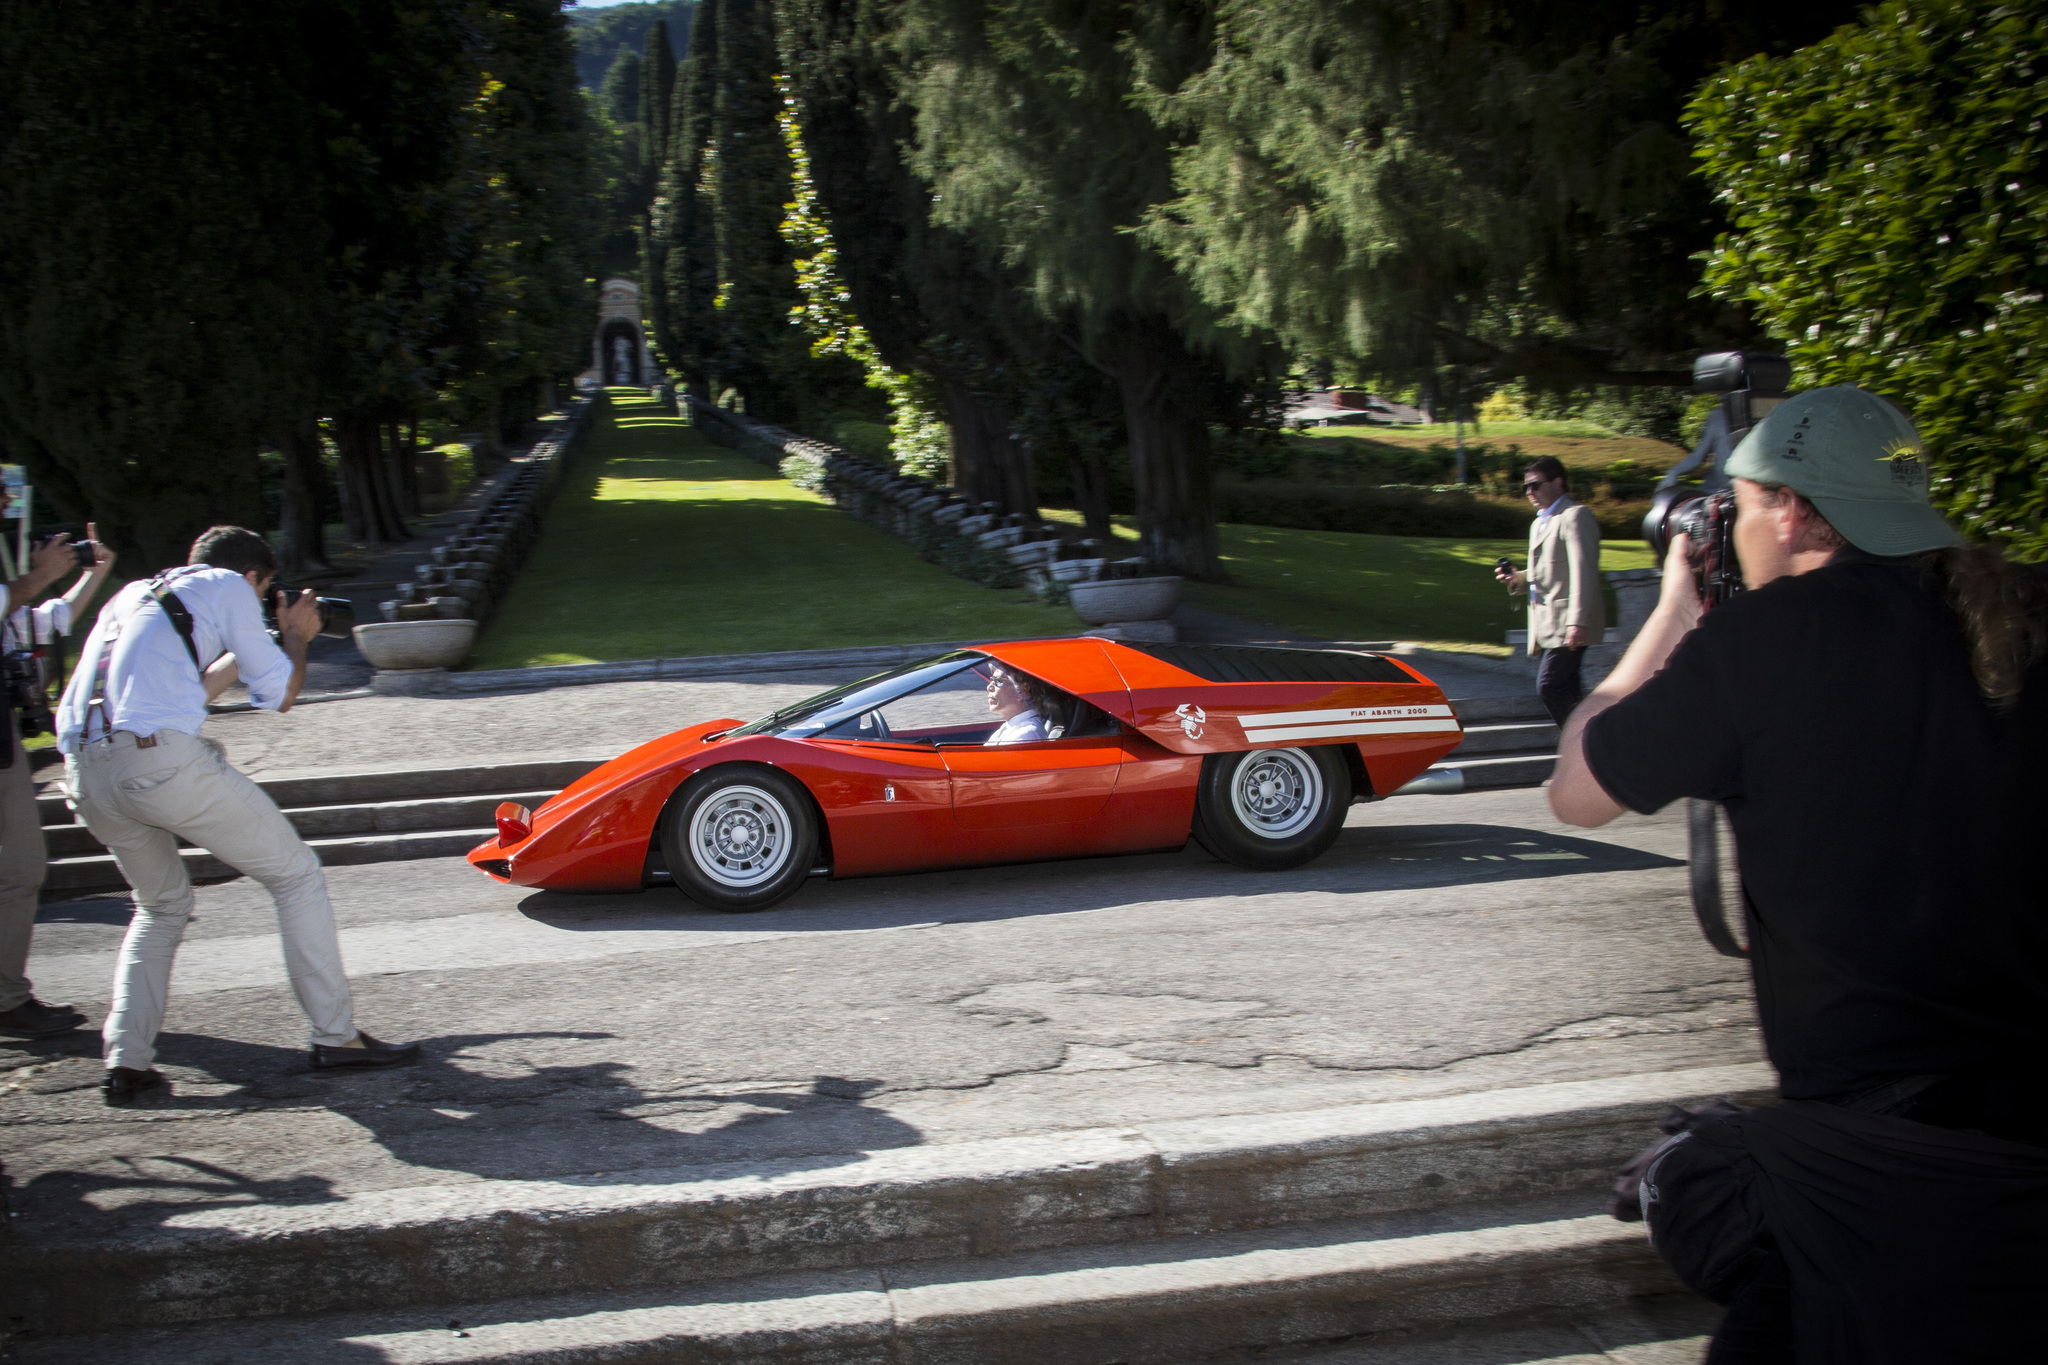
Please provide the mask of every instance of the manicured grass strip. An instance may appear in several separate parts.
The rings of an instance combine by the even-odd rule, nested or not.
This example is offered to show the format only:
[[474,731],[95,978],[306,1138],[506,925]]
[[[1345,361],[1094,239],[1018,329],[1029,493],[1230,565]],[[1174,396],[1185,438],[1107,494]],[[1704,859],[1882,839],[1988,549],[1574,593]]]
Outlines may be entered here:
[[[1220,527],[1222,560],[1233,581],[1228,585],[1188,583],[1184,598],[1194,606],[1266,622],[1329,640],[1395,640],[1504,647],[1505,632],[1525,626],[1523,608],[1491,577],[1494,559],[1507,555],[1519,568],[1526,565],[1526,540],[1412,538],[1232,525]],[[1648,548],[1640,540],[1603,543],[1602,570],[1655,567]],[[1119,535],[1135,540],[1127,519],[1119,518]],[[1046,516],[1078,521],[1078,514],[1049,510]]]
[[632,390],[612,390],[610,408],[550,510],[542,540],[473,655],[472,667],[493,668],[913,642],[1071,634],[1080,627],[1070,610],[1038,604],[1021,591],[983,589],[920,560],[908,547],[790,484],[766,467],[718,447]]

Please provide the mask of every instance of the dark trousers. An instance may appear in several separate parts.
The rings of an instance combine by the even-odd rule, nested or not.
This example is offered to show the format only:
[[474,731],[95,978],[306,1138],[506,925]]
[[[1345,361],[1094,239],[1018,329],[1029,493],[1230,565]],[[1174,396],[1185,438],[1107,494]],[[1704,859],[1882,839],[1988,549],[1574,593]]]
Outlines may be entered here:
[[1545,648],[1541,654],[1537,678],[1539,694],[1546,709],[1560,729],[1583,697],[1581,673],[1585,647],[1571,648]]

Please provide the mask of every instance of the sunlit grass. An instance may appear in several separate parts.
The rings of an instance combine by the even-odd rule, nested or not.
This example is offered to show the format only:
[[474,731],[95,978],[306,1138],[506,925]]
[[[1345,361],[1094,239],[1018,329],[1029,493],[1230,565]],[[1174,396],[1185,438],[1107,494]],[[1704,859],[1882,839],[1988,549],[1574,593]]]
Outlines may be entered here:
[[1071,633],[1080,627],[1070,611],[1038,604],[1021,592],[984,589],[923,562],[908,547],[790,484],[765,465],[733,455],[630,390],[613,390],[611,408],[552,505],[540,544],[476,649],[473,667],[501,667]]

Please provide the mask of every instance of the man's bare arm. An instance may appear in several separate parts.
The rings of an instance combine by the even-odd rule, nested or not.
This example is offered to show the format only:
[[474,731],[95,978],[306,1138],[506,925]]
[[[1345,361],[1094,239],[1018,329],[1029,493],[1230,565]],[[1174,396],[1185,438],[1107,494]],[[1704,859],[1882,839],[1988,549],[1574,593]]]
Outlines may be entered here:
[[1667,557],[1659,603],[1614,671],[1572,712],[1561,736],[1555,775],[1546,789],[1554,815],[1567,824],[1589,828],[1606,824],[1626,809],[1601,787],[1585,760],[1584,730],[1592,718],[1639,688],[1661,669],[1677,645],[1698,623],[1702,608],[1686,559],[1687,540],[1682,535],[1674,538]]

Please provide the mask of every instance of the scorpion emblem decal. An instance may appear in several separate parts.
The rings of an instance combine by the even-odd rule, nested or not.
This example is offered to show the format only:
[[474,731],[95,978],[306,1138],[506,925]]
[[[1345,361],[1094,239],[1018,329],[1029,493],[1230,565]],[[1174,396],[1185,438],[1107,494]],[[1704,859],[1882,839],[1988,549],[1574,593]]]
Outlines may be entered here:
[[1182,704],[1174,711],[1184,735],[1192,741],[1202,738],[1207,715],[1200,706],[1191,704]]

